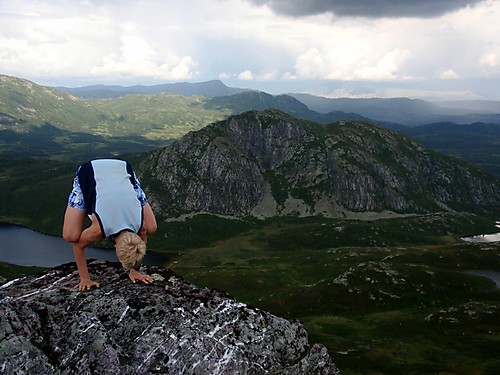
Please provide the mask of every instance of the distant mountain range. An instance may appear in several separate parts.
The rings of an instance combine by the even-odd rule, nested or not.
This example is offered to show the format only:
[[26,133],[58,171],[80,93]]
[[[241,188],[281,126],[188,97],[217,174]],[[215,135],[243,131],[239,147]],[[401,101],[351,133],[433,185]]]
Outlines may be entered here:
[[116,98],[128,95],[144,94],[175,93],[185,96],[192,96],[194,95],[212,97],[228,96],[248,91],[248,89],[235,88],[229,87],[219,80],[211,80],[211,81],[192,83],[185,82],[165,84],[147,86],[141,85],[128,86],[110,85],[95,85],[73,88],[59,86],[54,89],[61,91],[83,98]]
[[363,99],[341,98],[327,98],[304,94],[289,94],[306,105],[310,109],[322,113],[327,113],[335,110],[356,113],[379,123],[395,123],[407,126],[415,126],[438,122],[453,122],[459,124],[468,124],[476,122],[493,123],[500,124],[500,101],[472,101],[430,102],[418,99],[400,98],[379,98]]
[[[75,152],[81,155],[92,155],[92,144],[99,145],[99,156],[121,153],[128,149],[132,152],[150,150],[180,137],[190,131],[195,131],[229,116],[252,110],[278,109],[297,118],[324,124],[331,124],[338,121],[355,120],[371,121],[406,134],[432,148],[480,164],[500,176],[500,102],[475,101],[434,103],[406,98],[382,99],[331,99],[304,94],[272,95],[262,92],[227,87],[220,81],[125,87],[100,85],[72,89],[60,88],[71,93],[39,85],[30,81],[0,74],[0,154],[20,154],[57,157]],[[84,98],[74,95],[91,96],[107,96],[107,98]]]
[[[401,124],[407,126],[415,126],[437,122],[453,122],[459,124],[468,124],[476,122],[493,123],[500,123],[500,101],[450,101],[430,102],[418,99],[400,98],[376,98],[364,99],[342,98],[328,98],[300,93],[291,93],[284,95],[278,95],[282,102],[287,101],[286,97],[293,97],[299,101],[311,111],[318,112],[320,115],[307,114],[308,119],[325,123],[329,122],[329,117],[321,115],[332,113],[342,113],[355,114],[361,118],[370,119],[377,122]],[[253,90],[229,87],[219,80],[214,80],[203,82],[192,83],[184,82],[148,86],[138,85],[134,86],[96,85],[75,88],[61,87],[54,87],[58,90],[83,98],[115,98],[132,94],[143,94],[172,93],[188,96],[196,95],[219,99],[213,101],[213,105],[225,105],[229,102],[237,114],[250,109],[262,110],[269,108],[269,99],[271,95]],[[238,98],[226,98],[238,94],[245,94]],[[297,106],[297,110],[304,112],[304,109]],[[273,104],[279,101],[275,100]]]
[[267,110],[262,112],[250,111],[210,125],[196,132],[192,132],[163,149],[153,153],[140,164],[143,181],[155,203],[154,210],[165,218],[193,212],[207,212],[226,215],[268,217],[284,215],[341,217],[352,217],[365,212],[425,213],[452,210],[463,212],[500,209],[499,179],[468,163],[425,149],[411,139],[396,132],[367,122],[343,121],[326,126],[295,118],[278,110]]

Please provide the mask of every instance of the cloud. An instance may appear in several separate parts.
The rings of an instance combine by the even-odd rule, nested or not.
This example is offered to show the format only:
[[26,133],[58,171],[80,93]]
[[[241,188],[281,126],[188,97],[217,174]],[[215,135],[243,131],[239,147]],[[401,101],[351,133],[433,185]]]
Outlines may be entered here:
[[238,75],[238,79],[248,81],[248,80],[252,80],[254,79],[254,75],[250,70],[246,70],[242,72]]
[[332,98],[356,98],[360,99],[375,98],[389,98],[400,97],[417,98],[431,100],[480,100],[484,98],[468,90],[458,90],[452,91],[444,90],[411,88],[405,87],[384,87],[380,86],[364,87],[352,87],[348,84],[339,88],[329,89],[326,87],[318,87],[307,90],[308,94]]
[[483,71],[487,76],[496,74],[500,74],[500,46],[495,48],[488,51],[480,58],[479,63]]
[[467,6],[477,4],[483,0],[355,0],[273,0],[247,0],[257,5],[268,5],[275,13],[296,17],[307,16],[325,13],[332,13],[336,16],[343,17],[365,17],[372,18],[387,17],[391,18],[398,17],[407,17],[430,18],[438,16]]
[[175,55],[167,53],[161,53],[157,50],[153,48],[147,40],[137,35],[126,35],[121,36],[121,46],[118,53],[114,52],[103,57],[102,62],[90,68],[89,74],[96,76],[103,76],[112,77],[116,76],[150,77],[168,80],[173,80],[192,79],[195,73],[193,69],[197,64],[191,56],[179,57]]
[[403,65],[411,56],[410,51],[403,49],[397,49],[385,52],[382,51],[378,52],[369,51],[365,52],[360,51],[349,54],[349,51],[329,53],[321,52],[313,47],[297,58],[294,77],[298,77],[302,79],[321,79],[358,80],[388,80],[403,79],[407,78],[400,70]]
[[[10,13],[0,11],[0,21],[4,26],[0,32],[0,65],[6,73],[15,75],[56,76],[68,75],[85,78],[95,77],[101,80],[126,79],[140,79],[183,80],[196,78],[198,62],[189,53],[182,54],[182,43],[169,28],[172,22],[167,22],[168,26],[161,24],[156,26],[143,22],[142,14],[135,9],[135,4],[125,1],[116,8],[113,3],[71,2],[60,1],[44,2],[22,1],[1,5],[7,1],[0,0],[0,8],[9,9]],[[152,9],[144,8],[152,16],[156,15]]]
[[468,89],[458,83],[481,79],[481,87],[488,86],[488,95],[498,97],[498,88],[491,84],[500,78],[500,0],[492,0],[246,0],[188,0],[176,3],[158,0],[137,1],[131,0],[78,0],[0,0],[0,73],[28,78],[42,84],[69,86],[100,83],[125,84],[154,84],[166,81],[191,80],[201,81],[219,78],[228,84],[259,89],[265,87],[275,93],[295,86],[303,91],[320,81],[355,82],[358,87],[369,83],[400,84],[423,82],[448,86],[447,92]]
[[447,69],[439,74],[439,78],[444,79],[455,79],[459,78],[459,75],[452,69]]

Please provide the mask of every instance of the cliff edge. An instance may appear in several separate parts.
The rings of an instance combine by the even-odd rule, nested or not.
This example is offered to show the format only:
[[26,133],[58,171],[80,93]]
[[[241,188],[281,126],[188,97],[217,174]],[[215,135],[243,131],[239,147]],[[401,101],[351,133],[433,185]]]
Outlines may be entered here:
[[222,292],[192,285],[169,270],[153,266],[143,266],[142,270],[156,278],[153,285],[131,284],[127,275],[118,263],[89,261],[89,271],[102,286],[89,292],[77,292],[74,287],[79,279],[74,263],[65,264],[38,275],[14,280],[0,286],[0,373],[42,373],[86,374],[90,373],[125,374],[265,374],[269,373],[292,374],[339,374],[324,345],[316,344],[310,347],[306,332],[300,322],[292,322],[236,301]]

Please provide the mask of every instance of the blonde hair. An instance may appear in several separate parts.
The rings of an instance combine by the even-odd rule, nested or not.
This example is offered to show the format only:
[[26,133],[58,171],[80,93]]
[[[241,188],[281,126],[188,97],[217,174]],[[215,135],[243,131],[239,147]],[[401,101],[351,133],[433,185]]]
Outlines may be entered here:
[[137,269],[140,265],[145,254],[146,250],[146,246],[144,242],[139,235],[131,232],[124,231],[116,237],[116,254],[122,265],[125,269],[129,270],[133,268]]

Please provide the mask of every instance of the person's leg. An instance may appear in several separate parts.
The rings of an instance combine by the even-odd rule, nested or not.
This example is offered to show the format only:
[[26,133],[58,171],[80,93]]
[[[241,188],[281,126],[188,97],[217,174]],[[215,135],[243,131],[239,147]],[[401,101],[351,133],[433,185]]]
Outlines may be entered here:
[[68,205],[65,214],[63,228],[63,239],[68,242],[73,243],[77,242],[79,239],[84,227],[86,214],[85,203],[82,190],[80,185],[79,178],[80,167],[79,167],[73,181],[72,190],[68,198]]
[[79,209],[69,206],[68,205],[64,216],[63,233],[63,239],[68,242],[73,243],[78,241],[83,230],[84,225],[86,212],[83,210]]

